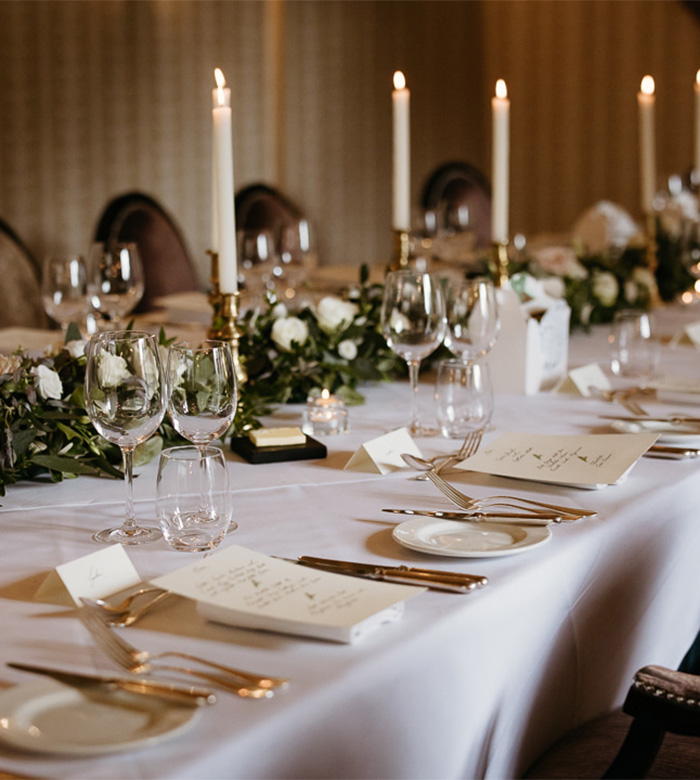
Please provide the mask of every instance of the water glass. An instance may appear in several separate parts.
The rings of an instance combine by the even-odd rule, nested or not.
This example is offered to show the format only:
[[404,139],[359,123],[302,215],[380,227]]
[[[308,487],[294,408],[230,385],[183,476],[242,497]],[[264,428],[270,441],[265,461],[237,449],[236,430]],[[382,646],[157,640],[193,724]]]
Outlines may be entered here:
[[435,397],[437,418],[443,437],[463,440],[468,432],[485,429],[489,424],[493,410],[493,390],[487,364],[479,361],[464,362],[456,360],[446,360],[439,363],[437,376]]
[[609,339],[611,347],[611,370],[617,376],[642,380],[651,378],[658,364],[659,358],[659,345],[654,336],[652,318],[650,314],[636,310],[621,310],[615,314],[611,333]]
[[229,529],[232,512],[232,504],[227,467],[222,450],[211,446],[200,448],[188,445],[169,448],[161,451],[157,480],[157,515],[164,538],[174,550],[189,552],[204,552],[217,547]]

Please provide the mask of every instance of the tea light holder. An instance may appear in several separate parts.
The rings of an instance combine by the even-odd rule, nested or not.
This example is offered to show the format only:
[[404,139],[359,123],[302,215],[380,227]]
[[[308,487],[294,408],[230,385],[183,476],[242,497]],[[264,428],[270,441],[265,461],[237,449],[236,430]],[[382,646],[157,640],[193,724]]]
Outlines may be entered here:
[[330,394],[328,390],[324,389],[320,397],[309,397],[304,414],[303,432],[308,435],[333,435],[347,432],[347,422],[348,412],[342,400]]

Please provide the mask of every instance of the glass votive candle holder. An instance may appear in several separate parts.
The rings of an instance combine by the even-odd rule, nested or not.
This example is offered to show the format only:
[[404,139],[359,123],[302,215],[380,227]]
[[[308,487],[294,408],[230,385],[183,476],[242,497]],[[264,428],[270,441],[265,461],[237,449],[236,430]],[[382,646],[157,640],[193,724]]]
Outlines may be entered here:
[[347,421],[348,413],[343,401],[335,396],[331,395],[328,390],[324,389],[319,397],[309,397],[304,414],[303,433],[310,435],[333,435],[347,432]]

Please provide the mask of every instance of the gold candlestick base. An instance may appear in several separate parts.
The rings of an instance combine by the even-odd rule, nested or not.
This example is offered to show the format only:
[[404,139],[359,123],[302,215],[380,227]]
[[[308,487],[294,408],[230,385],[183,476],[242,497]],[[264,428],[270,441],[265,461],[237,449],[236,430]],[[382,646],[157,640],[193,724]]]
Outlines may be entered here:
[[648,268],[654,273],[658,265],[656,231],[657,224],[655,214],[645,214],[646,238],[646,260]]
[[492,245],[492,270],[494,285],[498,287],[504,287],[509,277],[508,270],[509,259],[508,256],[508,243],[494,242]]
[[221,293],[219,284],[218,261],[218,254],[209,250],[207,254],[211,257],[211,290],[208,298],[212,308],[212,323],[207,333],[207,337],[214,340],[225,341],[230,344],[232,352],[237,381],[241,384],[247,380],[247,374],[241,360],[239,352],[239,344],[241,333],[237,323],[239,312],[239,303],[240,293]]
[[402,230],[394,230],[394,250],[393,259],[389,267],[389,271],[403,270],[409,268],[410,248],[410,235],[408,231]]

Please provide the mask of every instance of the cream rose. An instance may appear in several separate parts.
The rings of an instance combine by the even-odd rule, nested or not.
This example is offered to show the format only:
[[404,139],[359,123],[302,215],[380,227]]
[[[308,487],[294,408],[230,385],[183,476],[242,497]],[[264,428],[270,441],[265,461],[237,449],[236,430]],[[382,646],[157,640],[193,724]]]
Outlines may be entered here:
[[326,332],[331,332],[351,324],[359,309],[357,305],[353,303],[345,301],[335,296],[325,296],[319,303],[316,310],[316,315],[320,328]]
[[303,345],[308,337],[308,328],[305,322],[294,316],[290,317],[276,319],[272,327],[271,335],[272,339],[282,351],[292,351],[292,343]]
[[345,339],[338,344],[338,352],[341,357],[347,360],[354,360],[357,355],[357,347],[354,341],[349,339]]
[[12,355],[8,356],[0,354],[0,375],[13,373],[21,364],[21,358],[17,355]]
[[81,340],[73,340],[66,343],[64,348],[68,351],[72,358],[76,359],[83,356],[85,353],[85,341]]
[[614,305],[617,299],[619,291],[619,285],[614,275],[608,272],[595,272],[593,278],[593,293],[603,306],[608,307]]
[[123,357],[104,352],[100,357],[98,368],[99,378],[100,384],[104,387],[116,387],[124,380],[130,377],[131,373],[128,369],[127,362]]
[[585,279],[588,274],[586,269],[579,261],[573,249],[563,246],[550,246],[534,251],[533,255],[542,269],[547,272],[557,276],[566,277],[573,279]]
[[40,396],[46,399],[60,399],[63,391],[62,383],[58,374],[53,370],[42,364],[31,369],[30,373],[36,377],[35,385]]

